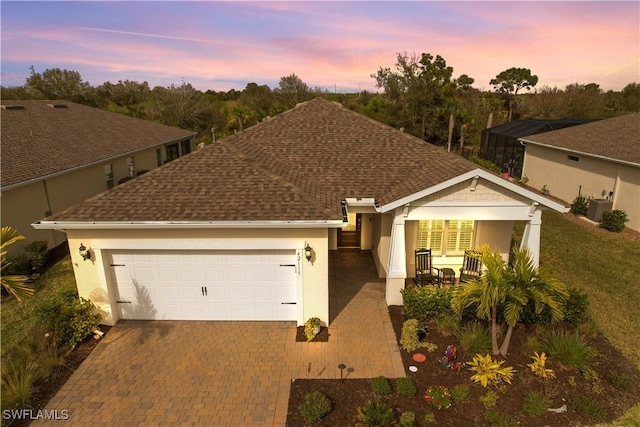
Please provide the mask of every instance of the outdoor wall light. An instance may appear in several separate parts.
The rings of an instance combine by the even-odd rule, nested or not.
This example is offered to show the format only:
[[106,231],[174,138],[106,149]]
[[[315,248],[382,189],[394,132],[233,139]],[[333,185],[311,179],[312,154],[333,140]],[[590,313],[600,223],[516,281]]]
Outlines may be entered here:
[[312,249],[307,241],[305,248],[304,249],[306,259],[310,262],[312,258]]
[[81,243],[80,247],[79,248],[79,253],[82,258],[86,261],[91,259],[91,253],[89,249],[88,249]]

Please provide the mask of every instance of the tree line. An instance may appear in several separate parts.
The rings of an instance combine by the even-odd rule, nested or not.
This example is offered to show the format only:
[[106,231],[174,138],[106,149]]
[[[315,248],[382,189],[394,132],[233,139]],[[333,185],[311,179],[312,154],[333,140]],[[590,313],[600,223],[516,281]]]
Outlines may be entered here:
[[38,72],[33,67],[23,86],[2,88],[2,99],[32,99],[67,100],[198,132],[198,143],[212,141],[211,129],[215,129],[216,137],[223,137],[251,126],[266,118],[288,110],[298,103],[320,96],[339,102],[351,109],[437,145],[452,146],[479,146],[482,129],[517,119],[600,119],[640,110],[640,83],[631,82],[621,91],[602,91],[597,83],[571,84],[562,89],[545,86],[537,89],[538,79],[529,69],[513,67],[499,73],[489,83],[494,91],[483,91],[473,87],[474,77],[464,74],[454,78],[454,69],[439,55],[398,53],[393,67],[381,67],[372,76],[380,93],[364,92],[337,95],[319,87],[311,88],[296,74],[284,75],[275,89],[250,81],[243,90],[215,91],[199,91],[186,81],[166,87],[158,86],[151,88],[147,82],[126,80],[113,83],[109,81],[95,87],[85,82],[78,71],[54,68]]

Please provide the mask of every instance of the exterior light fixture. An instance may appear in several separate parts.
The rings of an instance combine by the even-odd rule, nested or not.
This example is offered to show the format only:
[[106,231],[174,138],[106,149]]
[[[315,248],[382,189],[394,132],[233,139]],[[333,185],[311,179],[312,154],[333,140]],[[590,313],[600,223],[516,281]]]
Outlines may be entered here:
[[89,249],[88,249],[81,243],[80,247],[79,248],[79,253],[83,260],[91,260],[91,253]]
[[306,243],[304,250],[306,259],[310,262],[312,258],[312,249],[309,244],[310,243]]

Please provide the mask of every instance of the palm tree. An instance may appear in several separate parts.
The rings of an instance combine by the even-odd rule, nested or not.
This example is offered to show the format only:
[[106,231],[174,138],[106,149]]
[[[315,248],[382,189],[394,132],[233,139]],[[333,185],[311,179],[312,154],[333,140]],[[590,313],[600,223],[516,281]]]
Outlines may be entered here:
[[21,275],[4,275],[5,268],[9,266],[12,263],[6,261],[7,248],[12,244],[25,239],[18,231],[8,226],[1,227],[1,234],[0,238],[1,242],[0,255],[0,264],[1,286],[10,293],[14,295],[17,300],[21,302],[34,295],[34,289],[28,284],[29,276]]
[[451,303],[453,311],[460,317],[466,307],[476,306],[476,314],[479,318],[491,321],[492,352],[495,356],[499,354],[497,338],[498,333],[497,314],[500,305],[505,301],[506,297],[505,292],[507,288],[506,264],[498,252],[491,252],[488,247],[483,247],[480,251],[485,270],[479,279],[469,281],[463,285],[459,291],[455,293]]
[[564,302],[568,296],[565,286],[535,267],[528,250],[515,248],[512,253],[512,264],[506,272],[507,284],[504,305],[504,315],[508,328],[499,353],[506,357],[508,351],[513,330],[515,326],[519,321],[523,310],[526,305],[532,303],[536,313],[540,313],[546,305],[551,311],[551,320],[555,322],[564,319]]

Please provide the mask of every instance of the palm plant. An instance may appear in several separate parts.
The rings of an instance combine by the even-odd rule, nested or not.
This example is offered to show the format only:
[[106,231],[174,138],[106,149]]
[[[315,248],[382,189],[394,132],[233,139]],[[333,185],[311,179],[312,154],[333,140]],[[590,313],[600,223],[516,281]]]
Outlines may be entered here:
[[4,271],[11,263],[6,261],[7,248],[12,244],[25,239],[18,231],[9,226],[5,226],[1,228],[0,268],[1,282],[2,288],[12,294],[20,302],[22,302],[33,295],[34,291],[33,287],[28,284],[29,277],[24,275],[5,275]]

